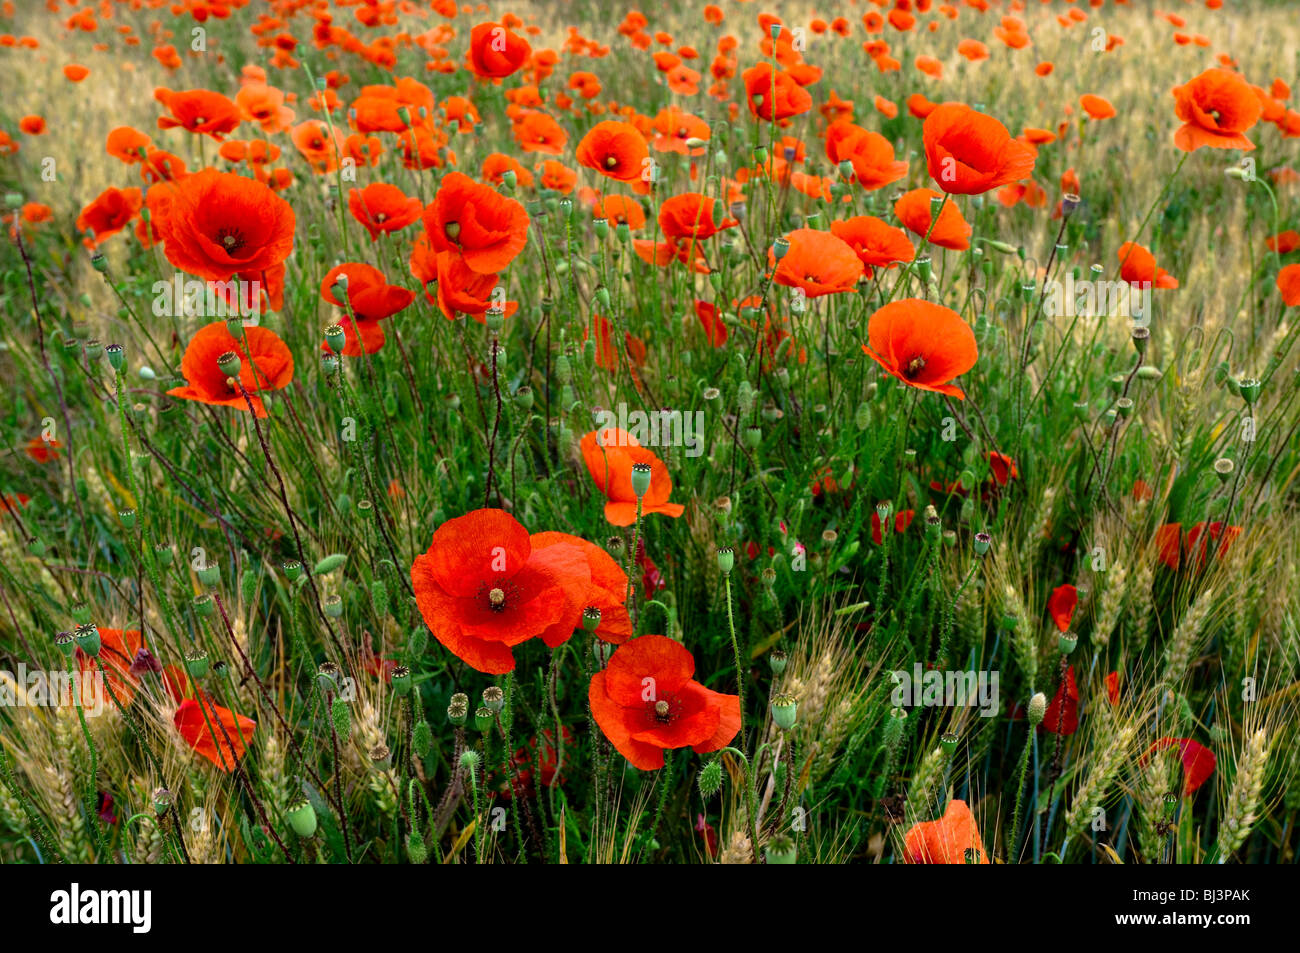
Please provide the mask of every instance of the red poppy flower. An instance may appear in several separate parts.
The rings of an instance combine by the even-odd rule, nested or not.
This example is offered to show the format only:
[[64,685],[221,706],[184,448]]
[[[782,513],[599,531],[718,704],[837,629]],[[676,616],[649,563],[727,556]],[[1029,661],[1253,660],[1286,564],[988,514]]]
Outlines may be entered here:
[[873,267],[893,268],[900,262],[912,261],[916,252],[904,231],[872,216],[856,216],[846,220],[833,222],[830,227],[831,233],[849,245],[867,268],[866,274],[869,278]]
[[767,121],[782,121],[809,111],[812,107],[812,97],[787,71],[774,70],[769,62],[761,62],[740,74],[745,87],[748,105],[752,115]]
[[584,550],[573,545],[554,545],[535,548],[526,529],[502,509],[479,509],[443,523],[435,532],[428,550],[416,558],[410,572],[420,613],[432,633],[446,649],[478,671],[496,675],[514,670],[512,648],[569,620],[580,614],[591,588],[591,566]]
[[264,184],[240,175],[205,169],[181,180],[170,194],[166,213],[155,222],[168,259],[175,267],[209,281],[227,281],[235,273],[253,273],[269,270],[282,263],[293,248],[295,220],[293,208]]
[[[83,707],[93,709],[116,707],[113,698],[124,708],[130,706],[135,696],[139,678],[134,668],[137,658],[142,651],[148,653],[141,631],[102,628],[98,629],[101,645],[97,661],[77,647],[75,654],[80,679],[79,688]],[[105,690],[100,693],[97,682],[99,663],[103,665]]]
[[540,532],[531,535],[532,548],[536,551],[559,545],[573,546],[582,551],[588,562],[592,583],[586,595],[579,600],[578,615],[569,617],[547,629],[540,636],[549,647],[555,647],[568,639],[581,622],[580,616],[583,609],[594,608],[600,610],[600,622],[593,634],[605,641],[616,645],[624,642],[634,634],[630,617],[625,602],[629,593],[627,576],[606,550],[582,538],[560,532]]
[[774,267],[774,278],[777,284],[801,289],[808,298],[815,298],[835,293],[854,292],[865,267],[853,247],[830,232],[801,227],[785,235],[790,245],[785,255],[778,262],[773,248],[768,253],[769,267]]
[[191,749],[211,762],[222,771],[231,772],[245,753],[247,745],[253,737],[256,727],[255,721],[214,703],[200,688],[198,698],[187,698],[181,701],[174,715],[174,724],[182,738]]
[[218,141],[238,126],[241,120],[239,108],[230,99],[216,92],[199,89],[175,92],[160,86],[154,93],[154,98],[163,105],[171,115],[160,116],[157,122],[159,129],[184,128],[193,133],[207,135]]
[[924,121],[923,138],[930,175],[943,191],[953,194],[981,194],[1003,185],[1029,177],[1035,165],[1036,153],[1033,148],[1013,138],[1000,122],[961,103],[946,103],[936,107]]
[[453,172],[443,178],[433,202],[423,212],[423,223],[434,251],[459,251],[469,269],[484,274],[494,274],[506,268],[526,245],[529,217],[522,204],[505,196],[459,172]]
[[1060,632],[1064,633],[1068,631],[1078,600],[1077,588],[1070,584],[1065,584],[1055,588],[1048,600],[1047,609],[1049,615]]
[[917,823],[904,835],[904,857],[907,863],[926,864],[963,864],[967,862],[967,850],[974,850],[977,863],[985,864],[989,862],[972,813],[965,801],[954,799],[948,803],[943,817],[937,820]]
[[720,220],[720,224],[715,225],[714,219],[716,200],[693,191],[667,199],[660,207],[658,220],[664,234],[673,239],[693,238],[699,240],[710,238],[720,230],[733,227],[739,224],[736,219],[724,215]]
[[1119,672],[1115,671],[1110,673],[1106,676],[1105,681],[1108,702],[1113,706],[1117,705],[1119,701]]
[[[900,511],[894,515],[893,524],[893,532],[902,533],[909,527],[915,516],[915,511],[910,509]],[[877,510],[873,510],[871,515],[872,535],[873,542],[878,545],[883,545],[885,523],[884,525]]]
[[91,247],[96,247],[121,230],[138,214],[143,202],[142,190],[138,188],[119,189],[110,186],[82,210],[75,224],[79,230],[93,232],[94,236],[89,242]]
[[605,120],[593,126],[577,145],[576,156],[578,163],[607,177],[619,181],[634,183],[642,182],[643,173],[648,169],[649,148],[642,133],[632,123],[610,120]]
[[1254,150],[1255,145],[1243,134],[1257,122],[1262,110],[1261,103],[1249,84],[1236,72],[1212,67],[1173,91],[1176,102],[1176,115],[1184,123],[1175,133],[1175,145],[1181,150],[1189,152],[1202,148]]
[[682,516],[684,505],[667,501],[672,491],[672,481],[665,464],[651,450],[644,448],[632,434],[618,428],[608,427],[585,434],[580,442],[580,451],[597,488],[607,497],[603,512],[608,522],[616,526],[630,526],[636,521],[637,499],[630,482],[633,464],[643,463],[651,466],[651,483],[641,502],[641,514],[661,513],[674,518]]
[[928,233],[929,243],[949,249],[961,251],[969,248],[969,241],[973,228],[965,220],[953,202],[944,203],[938,219],[934,222],[934,204],[931,200],[941,198],[941,194],[932,190],[920,188],[907,192],[895,202],[894,211],[901,223],[910,231],[924,238]]
[[[256,417],[266,417],[267,413],[259,392],[282,389],[292,381],[294,367],[293,358],[287,346],[274,332],[259,326],[246,326],[242,329],[245,339],[236,340],[230,333],[225,321],[216,321],[200,329],[189,342],[182,360],[182,372],[187,384],[167,391],[172,396],[214,405],[247,410],[250,403]],[[234,352],[240,359],[239,380],[248,395],[247,401],[219,366],[219,360],[226,352]]]
[[1291,264],[1280,269],[1276,279],[1276,285],[1286,306],[1293,306],[1300,305],[1300,264]]
[[989,451],[987,455],[993,477],[999,486],[1006,486],[1010,480],[1018,477],[1018,469],[1014,461],[1008,456],[997,451]]
[[520,69],[532,53],[530,44],[505,26],[494,22],[486,22],[474,26],[471,31],[468,58],[469,67],[479,78],[498,79],[509,76]]
[[649,634],[631,640],[615,650],[606,668],[593,676],[588,690],[592,716],[612,745],[639,770],[654,770],[664,767],[664,751],[690,746],[697,753],[716,751],[728,745],[741,728],[739,697],[711,691],[692,678],[696,666],[690,652],[681,644],[666,636]]
[[1189,738],[1162,737],[1153,743],[1139,763],[1144,766],[1155,752],[1177,746],[1183,767],[1184,777],[1183,791],[1185,796],[1190,796],[1211,777],[1216,767],[1216,758],[1212,750]]
[[868,321],[869,344],[862,348],[891,375],[908,385],[964,399],[964,391],[949,382],[973,368],[979,355],[973,332],[957,313],[944,306],[920,299],[910,298],[892,302],[877,310]]
[[1046,709],[1040,730],[1056,735],[1070,735],[1076,732],[1079,724],[1078,711],[1079,694],[1072,666],[1067,668],[1064,680]]
[[409,197],[396,186],[383,182],[370,184],[363,189],[351,189],[349,193],[349,211],[368,231],[373,242],[377,241],[380,233],[391,233],[402,230],[420,218],[423,210],[422,204],[418,198]]
[[1157,265],[1154,255],[1146,248],[1133,242],[1125,242],[1119,249],[1117,254],[1121,264],[1121,278],[1134,286],[1175,289],[1179,287],[1179,281]]
[[[344,263],[333,268],[326,274],[321,283],[321,295],[324,300],[340,308],[345,306],[338,293],[341,278],[345,280],[347,305],[351,313],[342,314],[338,323],[344,328],[346,344],[342,355],[353,357],[377,352],[382,346],[386,337],[379,323],[409,306],[416,294],[405,288],[388,284],[382,272],[372,266],[361,263]],[[322,348],[328,350],[328,345],[322,343]],[[361,341],[356,340],[359,332]]]

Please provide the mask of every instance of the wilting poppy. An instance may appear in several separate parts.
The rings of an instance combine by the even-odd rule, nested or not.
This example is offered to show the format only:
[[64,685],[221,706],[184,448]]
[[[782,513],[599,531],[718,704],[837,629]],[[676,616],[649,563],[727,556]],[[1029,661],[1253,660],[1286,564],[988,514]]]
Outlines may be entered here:
[[862,348],[891,375],[908,385],[964,399],[964,391],[949,382],[973,368],[979,355],[973,331],[954,310],[916,297],[892,302],[877,310],[870,318],[868,324],[869,343]]
[[[246,326],[242,329],[244,337],[238,340],[231,335],[224,320],[203,326],[191,339],[182,358],[182,372],[187,385],[169,390],[168,395],[198,402],[247,410],[250,403],[256,417],[266,417],[267,413],[259,392],[282,389],[292,381],[294,367],[293,358],[287,346],[273,331],[259,326]],[[219,366],[220,358],[230,351],[239,358],[239,380],[247,394],[247,400],[233,384],[233,380]]]
[[295,219],[293,208],[266,185],[240,175],[206,169],[180,180],[171,193],[166,213],[155,222],[168,260],[179,269],[211,281],[226,281],[236,273],[253,273],[270,269],[282,263],[293,248]]
[[645,634],[616,648],[605,669],[592,676],[588,696],[593,718],[611,744],[639,770],[654,770],[664,767],[664,751],[690,746],[697,753],[716,751],[728,745],[742,727],[739,697],[712,691],[693,679],[695,661],[684,645],[663,635]]
[[778,260],[773,249],[769,249],[768,256],[769,267],[774,267],[774,280],[780,285],[801,289],[807,297],[814,298],[830,294],[856,291],[857,280],[862,276],[864,267],[853,247],[830,232],[807,228],[790,231],[786,237],[790,245],[784,256]]
[[521,203],[501,195],[491,187],[477,182],[462,173],[454,172],[443,177],[433,202],[423,210],[423,223],[434,251],[458,251],[470,269],[479,273],[492,274],[499,272],[509,265],[526,244],[529,217]]
[[399,187],[386,183],[373,183],[362,189],[350,189],[348,202],[350,212],[368,231],[373,242],[377,241],[380,233],[391,233],[402,230],[420,218],[423,210],[422,204],[418,198],[406,196]]
[[1033,148],[1013,138],[999,120],[959,103],[945,103],[934,109],[924,121],[923,138],[929,174],[942,190],[951,194],[980,194],[1006,184],[1026,178],[1032,173],[1037,155]]
[[633,464],[643,463],[651,466],[651,483],[641,502],[641,514],[659,513],[672,517],[680,517],[684,511],[684,505],[667,501],[672,491],[672,481],[665,464],[651,450],[644,448],[632,434],[617,428],[608,427],[589,432],[580,440],[580,452],[597,487],[606,497],[604,512],[607,521],[616,526],[629,526],[635,522],[637,513],[637,498],[630,482]]
[[1253,150],[1256,146],[1243,134],[1257,122],[1262,110],[1260,102],[1248,83],[1238,73],[1213,67],[1173,90],[1176,103],[1176,115],[1184,123],[1175,133],[1175,145],[1188,153],[1202,147],[1229,149]]
[[499,509],[479,509],[444,522],[435,532],[428,550],[416,558],[410,572],[419,610],[430,631],[446,649],[478,671],[496,675],[515,669],[512,648],[569,620],[577,622],[591,588],[591,568],[586,552],[577,546],[562,544],[534,548],[527,530],[510,515]]
[[904,836],[904,857],[908,863],[925,864],[967,864],[967,851],[974,851],[975,862],[985,864],[989,862],[972,813],[965,801],[954,799],[949,801],[942,818],[932,821],[916,823]]

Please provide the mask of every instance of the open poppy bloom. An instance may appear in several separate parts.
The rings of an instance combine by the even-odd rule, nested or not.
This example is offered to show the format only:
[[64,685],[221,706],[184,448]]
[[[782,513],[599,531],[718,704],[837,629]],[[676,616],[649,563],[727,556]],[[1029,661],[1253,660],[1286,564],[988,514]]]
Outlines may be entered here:
[[1036,151],[1030,146],[1013,138],[1001,122],[962,103],[944,103],[934,109],[924,121],[923,138],[929,174],[942,190],[950,194],[981,194],[1003,185],[1029,177],[1035,165]]
[[714,218],[716,199],[692,192],[687,192],[664,201],[660,207],[658,218],[663,233],[671,239],[708,239],[722,229],[731,228],[739,224],[737,220],[725,215],[720,218],[720,224],[715,225]]
[[1280,269],[1276,279],[1276,285],[1282,297],[1284,304],[1289,307],[1300,305],[1300,264],[1291,264]]
[[917,823],[907,831],[904,838],[906,862],[918,864],[967,864],[967,850],[974,851],[974,862],[985,864],[989,862],[971,811],[966,802],[955,799],[949,802],[942,818],[932,821]]
[[240,175],[207,169],[181,179],[169,193],[165,213],[155,221],[168,261],[181,270],[211,281],[227,281],[232,275],[267,271],[282,263],[293,248],[295,220],[293,208],[266,185]]
[[163,681],[168,694],[179,704],[173,716],[174,725],[184,742],[196,753],[204,757],[224,772],[232,772],[253,738],[256,728],[255,721],[216,704],[212,696],[198,686],[177,666],[168,666],[163,673]]
[[1173,747],[1178,748],[1184,774],[1183,792],[1185,796],[1190,796],[1209,779],[1216,767],[1216,757],[1212,750],[1189,738],[1163,737],[1154,742],[1138,763],[1144,767],[1155,752]]
[[199,89],[175,92],[164,87],[158,87],[154,93],[154,98],[166,108],[170,114],[159,117],[157,124],[160,129],[183,128],[193,133],[206,135],[218,141],[227,133],[236,129],[241,120],[240,108],[224,95],[211,91]]
[[973,368],[979,355],[973,331],[956,312],[944,306],[920,299],[910,298],[892,302],[877,310],[868,321],[869,344],[863,346],[863,351],[875,360],[891,375],[908,385],[964,399],[964,391],[949,382]]
[[580,451],[596,486],[608,498],[603,511],[608,522],[616,526],[630,526],[637,520],[637,497],[632,488],[631,475],[633,464],[643,463],[651,466],[651,483],[641,502],[641,514],[661,513],[674,518],[682,516],[684,505],[667,502],[672,490],[672,481],[665,464],[650,450],[641,446],[633,435],[619,428],[607,427],[586,433],[580,441]]
[[120,231],[138,214],[143,204],[143,196],[140,188],[118,189],[110,186],[90,203],[83,208],[76,222],[78,230],[93,232],[93,237],[86,242],[92,247],[96,247]]
[[644,172],[648,169],[649,147],[640,130],[632,123],[610,120],[605,120],[593,126],[578,144],[575,155],[578,163],[614,180],[630,183],[640,183]]
[[767,121],[782,121],[809,111],[812,107],[812,97],[787,71],[774,70],[769,62],[761,62],[740,74],[745,87],[748,105],[752,115]]
[[[629,592],[627,575],[606,550],[582,538],[565,533],[551,532],[533,533],[530,539],[534,552],[560,545],[573,546],[582,551],[588,561],[591,577],[591,585],[580,609],[593,608],[600,610],[600,622],[593,634],[605,641],[616,645],[624,642],[633,635],[631,619],[625,604]],[[540,637],[550,647],[555,647],[567,640],[580,622],[579,618],[569,618],[545,630]]]
[[1175,289],[1179,287],[1179,281],[1157,265],[1155,257],[1148,249],[1133,242],[1125,242],[1119,249],[1117,254],[1121,264],[1121,278],[1128,283],[1140,287]]
[[864,265],[850,245],[830,232],[802,227],[787,234],[789,249],[778,262],[773,249],[769,249],[768,258],[769,267],[774,267],[774,278],[777,284],[801,289],[809,299],[835,293],[854,292],[864,270]]
[[354,218],[367,229],[373,242],[377,240],[381,233],[393,233],[409,226],[421,217],[423,206],[418,198],[406,196],[399,187],[380,182],[371,184],[362,189],[350,189],[349,194],[349,209]]
[[873,267],[893,268],[899,263],[914,260],[915,250],[904,231],[872,216],[856,216],[846,220],[832,222],[830,228],[831,233],[849,245],[866,268],[866,276],[871,277]]
[[929,189],[919,188],[908,191],[895,202],[894,211],[900,222],[910,231],[923,238],[927,236],[930,244],[962,252],[970,247],[969,240],[973,230],[952,201],[944,203],[936,221],[932,199],[941,198],[941,194]]
[[470,32],[470,48],[468,54],[468,65],[477,77],[489,79],[500,79],[511,75],[521,68],[532,53],[530,43],[503,25],[492,22],[475,25]]
[[[323,299],[340,308],[345,308],[345,303],[339,297],[341,292],[346,297],[347,311],[338,322],[345,331],[345,345],[342,355],[354,357],[377,352],[386,340],[380,322],[406,308],[415,299],[415,291],[388,284],[382,272],[372,266],[362,263],[344,263],[331,269],[322,280],[321,293]],[[328,351],[328,345],[323,343],[322,348]]]
[[495,274],[507,267],[526,245],[529,217],[522,204],[505,196],[459,172],[452,172],[443,178],[433,202],[424,209],[423,221],[432,249],[438,252],[458,250],[468,268],[482,274]]
[[[256,417],[265,418],[267,413],[259,392],[282,389],[292,381],[294,366],[292,354],[284,343],[274,332],[259,326],[244,326],[244,339],[238,340],[230,334],[225,321],[216,321],[200,329],[189,342],[182,360],[182,373],[188,384],[168,391],[169,396],[215,405],[247,410],[251,406]],[[239,358],[239,382],[247,393],[247,398],[218,364],[226,353],[232,353]]]
[[725,748],[741,729],[740,697],[714,692],[693,679],[695,664],[691,653],[677,641],[662,635],[647,634],[626,642],[615,650],[606,668],[592,676],[588,695],[593,718],[608,740],[636,769],[655,770],[664,767],[664,751],[690,746],[699,754]]
[[536,636],[548,635],[548,644],[559,645],[573,633],[591,592],[591,563],[585,549],[561,541],[534,547],[527,530],[503,510],[484,508],[447,521],[436,530],[428,550],[415,559],[410,573],[420,613],[435,638],[449,651],[478,671],[496,675],[515,669],[512,648]]
[[1227,69],[1211,68],[1173,90],[1176,103],[1176,115],[1184,123],[1175,133],[1175,145],[1181,150],[1189,152],[1202,148],[1254,150],[1255,145],[1243,134],[1257,122],[1262,110],[1261,103],[1249,84],[1238,74]]
[[850,162],[856,180],[866,189],[875,190],[902,178],[908,173],[907,161],[896,160],[892,143],[879,133],[869,131],[846,120],[841,120],[832,124],[827,130],[826,149],[828,158],[837,165],[846,160]]

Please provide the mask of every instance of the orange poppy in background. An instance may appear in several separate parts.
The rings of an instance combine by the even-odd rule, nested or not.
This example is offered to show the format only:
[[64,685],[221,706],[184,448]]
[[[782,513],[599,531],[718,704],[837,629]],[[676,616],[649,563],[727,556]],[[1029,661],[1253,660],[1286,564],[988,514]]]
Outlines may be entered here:
[[762,62],[741,73],[746,92],[747,101],[751,114],[766,121],[782,121],[809,111],[812,107],[812,97],[789,73],[779,70],[774,72],[770,63]]
[[1139,761],[1139,766],[1144,767],[1155,752],[1174,747],[1178,749],[1184,775],[1183,794],[1189,797],[1210,778],[1215,769],[1217,761],[1212,750],[1189,738],[1162,737],[1152,744]]
[[514,670],[513,647],[550,631],[554,640],[558,631],[554,626],[578,622],[593,581],[587,553],[580,547],[563,543],[534,547],[528,531],[504,510],[482,508],[444,522],[435,532],[426,552],[416,557],[410,571],[419,611],[432,634],[447,650],[478,671],[496,675]]
[[1176,115],[1184,123],[1175,133],[1175,146],[1184,151],[1191,152],[1202,147],[1253,150],[1256,146],[1243,134],[1257,122],[1262,110],[1261,103],[1249,84],[1238,73],[1213,67],[1173,90],[1176,103]]
[[610,195],[603,199],[600,206],[600,215],[613,224],[627,224],[630,230],[635,231],[644,227],[646,220],[645,212],[639,202],[630,197],[618,195]]
[[1155,257],[1148,249],[1133,242],[1126,242],[1118,249],[1118,258],[1121,263],[1121,278],[1133,285],[1148,287],[1174,289],[1179,287],[1178,280],[1157,266]]
[[240,175],[206,169],[185,178],[174,186],[166,203],[166,214],[154,220],[168,261],[181,270],[211,281],[227,281],[234,273],[253,273],[269,270],[282,263],[293,248],[295,220],[293,208],[266,185]]
[[906,862],[920,864],[963,864],[967,862],[966,851],[974,850],[977,863],[985,864],[989,862],[972,813],[965,801],[955,799],[949,801],[943,817],[937,820],[918,823],[907,831],[904,838],[904,855]]
[[642,133],[631,123],[607,119],[595,125],[580,141],[576,150],[576,160],[584,167],[592,169],[609,178],[625,182],[639,182],[648,164],[649,148]]
[[285,95],[283,91],[262,83],[250,83],[241,87],[235,98],[235,103],[240,108],[242,119],[258,123],[264,133],[271,134],[282,132],[290,127],[295,117],[294,110],[284,105]]
[[1037,154],[1032,147],[1013,138],[999,120],[959,103],[944,103],[933,110],[926,119],[923,128],[923,140],[930,175],[943,191],[953,194],[981,194],[1003,185],[1026,178],[1033,172]]
[[522,204],[459,172],[453,172],[443,177],[433,202],[423,210],[423,223],[433,251],[459,251],[469,269],[484,274],[494,274],[506,268],[526,245],[529,217]]
[[674,518],[682,516],[685,506],[667,501],[672,491],[672,481],[665,464],[651,450],[644,448],[632,434],[618,428],[607,427],[586,433],[581,439],[579,448],[588,469],[597,487],[606,497],[604,516],[614,526],[630,526],[636,521],[637,499],[631,484],[632,467],[639,462],[651,466],[651,483],[642,500],[641,514],[660,513]]
[[826,149],[829,160],[838,164],[845,160],[850,162],[857,181],[867,190],[875,190],[902,178],[908,173],[907,161],[896,160],[893,145],[882,135],[862,128],[843,119],[832,124],[827,133]]
[[712,691],[693,679],[696,664],[690,652],[678,641],[658,634],[645,634],[617,648],[606,667],[592,676],[588,695],[592,716],[605,736],[632,765],[641,770],[657,770],[664,766],[664,751],[690,746],[697,753],[716,751],[728,745],[742,727],[739,697]]
[[79,686],[83,708],[116,707],[113,698],[124,708],[131,705],[138,687],[140,666],[136,662],[142,651],[148,656],[143,634],[138,630],[123,630],[98,627],[101,645],[97,663],[103,664],[105,689],[99,698],[97,684],[93,681],[99,670],[95,657],[89,656],[78,647],[74,653],[81,681]]
[[409,197],[398,187],[387,183],[377,182],[360,189],[351,189],[349,193],[349,209],[354,218],[367,229],[373,242],[378,240],[380,233],[391,233],[402,230],[419,219],[423,210],[422,202],[416,197]]
[[79,64],[68,64],[63,67],[62,71],[65,77],[71,82],[78,83],[85,79],[91,71],[86,67]]
[[530,188],[536,183],[532,172],[511,156],[501,153],[492,153],[485,157],[480,172],[480,178],[494,185],[501,186],[504,182],[506,172],[513,172],[515,176],[515,183],[517,187]]
[[651,125],[655,133],[652,144],[656,151],[665,152],[672,152],[684,155],[700,156],[705,153],[705,146],[688,147],[687,139],[709,140],[712,133],[707,122],[692,114],[671,106],[659,111]]
[[929,189],[919,188],[907,192],[895,202],[894,211],[901,223],[909,230],[923,238],[928,234],[930,244],[958,251],[969,249],[969,239],[973,230],[952,201],[944,203],[936,222],[934,218],[934,208],[938,203],[931,200],[942,198],[941,193]]
[[1064,584],[1054,589],[1048,599],[1047,610],[1049,616],[1060,632],[1067,632],[1078,604],[1078,590],[1074,585]]
[[1295,306],[1300,305],[1300,264],[1291,264],[1280,269],[1276,279],[1276,285],[1286,306]]
[[151,138],[129,126],[120,126],[111,130],[108,135],[106,145],[107,154],[125,163],[130,164],[141,161],[151,143]]
[[486,79],[500,79],[511,75],[521,68],[532,53],[529,42],[501,24],[489,21],[473,27],[470,34],[470,46],[468,56],[468,66],[478,77]]
[[[171,396],[213,405],[247,410],[250,404],[256,417],[263,418],[268,415],[259,392],[283,389],[293,380],[294,360],[287,346],[275,333],[261,326],[243,326],[243,339],[237,340],[230,334],[225,321],[216,321],[201,328],[191,339],[183,356],[181,371],[187,382],[185,386],[174,388],[166,392]],[[228,352],[232,352],[240,358],[239,381],[248,395],[247,400],[219,365],[219,359]]]
[[688,192],[668,199],[661,204],[658,219],[662,231],[669,239],[708,239],[722,229],[731,228],[739,224],[737,220],[724,215],[720,220],[720,224],[715,225],[714,216],[717,199],[693,192]]
[[79,230],[92,232],[94,237],[86,242],[91,248],[96,247],[121,230],[138,214],[143,204],[143,194],[140,188],[120,189],[109,187],[82,209],[76,221],[76,226]]
[[222,771],[231,772],[242,757],[256,730],[255,721],[216,704],[202,689],[194,689],[199,698],[186,698],[181,701],[173,717],[174,724],[182,738],[193,751],[211,762]]
[[1117,113],[1113,105],[1105,98],[1092,94],[1084,94],[1080,99],[1080,105],[1089,117],[1095,120],[1104,120],[1114,117]]
[[238,126],[241,120],[239,107],[225,96],[209,90],[197,89],[185,91],[173,91],[164,87],[157,87],[153,97],[164,106],[170,114],[159,117],[157,124],[160,129],[183,128],[193,133],[206,135],[218,141]]
[[830,232],[804,228],[788,233],[789,248],[783,258],[777,261],[774,249],[769,249],[768,256],[769,267],[774,267],[774,280],[780,285],[802,289],[806,297],[813,298],[835,293],[853,292],[865,268],[853,247]]
[[317,174],[327,174],[339,169],[344,151],[344,139],[342,131],[336,127],[332,128],[325,121],[317,119],[309,119],[292,127],[290,131],[291,139],[299,152]]
[[916,297],[890,302],[873,313],[868,322],[869,345],[863,345],[863,351],[879,363],[886,372],[908,385],[962,399],[965,392],[949,382],[972,369],[978,358],[978,350],[973,331],[954,310]]

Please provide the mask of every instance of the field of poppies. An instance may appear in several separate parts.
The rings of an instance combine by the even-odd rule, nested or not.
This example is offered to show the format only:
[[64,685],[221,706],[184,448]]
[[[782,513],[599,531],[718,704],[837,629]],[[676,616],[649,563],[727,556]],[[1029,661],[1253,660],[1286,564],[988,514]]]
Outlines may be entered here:
[[5,235],[0,260],[0,862],[21,864],[400,863],[1288,863],[1295,861],[1300,671],[1300,115],[1294,97],[1300,25],[1288,3],[989,0],[611,4],[415,0],[6,0],[0,7],[0,173]]

